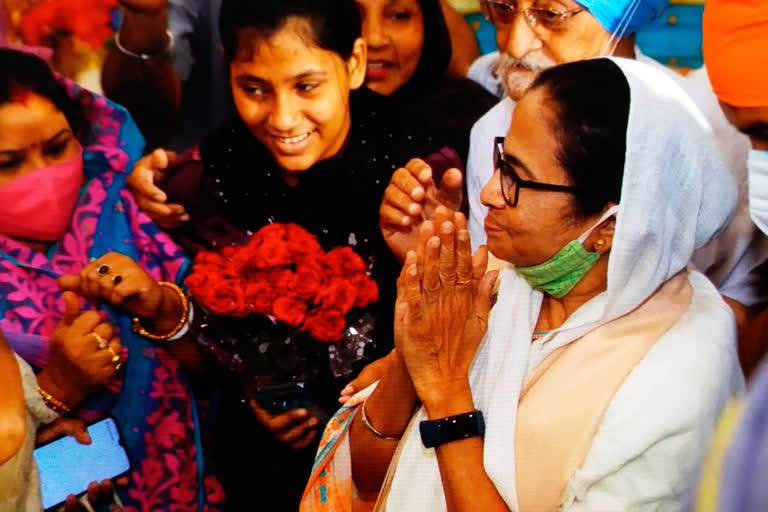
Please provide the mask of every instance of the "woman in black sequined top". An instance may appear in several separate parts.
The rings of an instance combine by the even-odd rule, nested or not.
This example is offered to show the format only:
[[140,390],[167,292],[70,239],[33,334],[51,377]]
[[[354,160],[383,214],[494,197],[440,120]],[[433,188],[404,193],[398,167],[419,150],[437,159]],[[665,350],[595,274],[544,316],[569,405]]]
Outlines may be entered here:
[[[130,180],[135,184],[142,173],[173,164],[158,182],[163,191],[159,201],[145,207],[193,257],[199,251],[245,244],[254,232],[271,222],[297,223],[316,236],[325,249],[350,245],[367,263],[381,290],[375,309],[376,325],[373,336],[376,348],[373,357],[387,353],[392,346],[394,287],[400,266],[386,246],[378,225],[378,208],[392,172],[414,156],[431,155],[447,144],[444,138],[426,130],[421,118],[403,123],[403,108],[394,108],[391,99],[361,88],[365,76],[366,46],[361,37],[361,17],[353,0],[282,0],[278,2],[224,1],[221,18],[224,49],[230,64],[230,78],[238,117],[222,126],[195,151],[178,157],[159,150],[139,163]],[[322,428],[321,421],[301,409],[274,415],[244,397],[237,379],[223,372],[215,377],[209,372],[206,380],[224,385],[217,414],[218,429],[210,444],[232,510],[250,510],[262,503],[266,510],[296,510],[314,456],[316,432]],[[247,338],[247,332],[237,332],[244,323],[218,315],[207,315],[201,306],[196,309],[197,337],[204,343],[221,343],[225,331],[227,340]],[[314,382],[313,399],[328,415],[338,408],[336,398],[343,384],[330,377]]]

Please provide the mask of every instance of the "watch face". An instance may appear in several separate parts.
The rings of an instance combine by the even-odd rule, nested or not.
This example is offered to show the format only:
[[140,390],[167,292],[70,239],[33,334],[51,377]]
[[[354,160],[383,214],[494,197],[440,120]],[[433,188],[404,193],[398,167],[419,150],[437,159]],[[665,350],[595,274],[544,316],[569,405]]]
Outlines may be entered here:
[[420,424],[420,432],[423,445],[427,448],[432,448],[448,442],[464,439],[471,437],[483,436],[485,431],[485,425],[483,416],[481,411],[472,411],[472,412],[440,419],[423,421]]

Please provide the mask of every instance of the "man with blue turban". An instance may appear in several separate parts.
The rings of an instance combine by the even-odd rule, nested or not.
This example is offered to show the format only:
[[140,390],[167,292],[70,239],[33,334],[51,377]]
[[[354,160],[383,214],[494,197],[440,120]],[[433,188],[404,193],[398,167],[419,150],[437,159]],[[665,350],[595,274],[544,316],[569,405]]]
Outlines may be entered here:
[[[516,101],[531,82],[537,72],[557,64],[609,54],[627,57],[635,57],[633,34],[642,26],[661,15],[669,0],[586,0],[579,2],[569,0],[525,3],[512,0],[481,0],[484,16],[495,25],[498,51],[482,57],[475,62],[469,72],[469,77],[485,86],[488,90],[503,97],[505,93]],[[526,26],[518,25],[519,20]]]

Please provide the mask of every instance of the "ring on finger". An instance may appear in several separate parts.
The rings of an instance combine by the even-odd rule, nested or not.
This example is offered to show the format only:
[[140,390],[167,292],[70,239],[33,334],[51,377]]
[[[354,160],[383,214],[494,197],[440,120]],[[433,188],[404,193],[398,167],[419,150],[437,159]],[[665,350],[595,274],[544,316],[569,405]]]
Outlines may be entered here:
[[110,268],[107,264],[103,264],[98,267],[96,271],[97,275],[102,276],[106,275],[110,272]]
[[109,348],[108,342],[109,341],[97,333],[95,332],[90,333],[95,337],[98,344],[98,348],[101,349]]
[[111,362],[118,365],[121,363],[121,359],[120,355],[117,354],[112,347],[108,346],[107,345],[107,349],[112,355]]

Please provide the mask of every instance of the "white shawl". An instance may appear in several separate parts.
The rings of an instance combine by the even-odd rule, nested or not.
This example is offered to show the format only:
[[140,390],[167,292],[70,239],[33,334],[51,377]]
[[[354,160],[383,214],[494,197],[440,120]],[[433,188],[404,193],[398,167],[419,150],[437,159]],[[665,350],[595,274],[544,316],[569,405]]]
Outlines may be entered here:
[[[620,205],[609,263],[607,290],[578,309],[555,334],[532,345],[531,340],[543,296],[530,288],[510,267],[502,273],[498,299],[492,311],[488,331],[474,363],[470,380],[476,407],[484,412],[486,423],[484,458],[485,470],[511,510],[517,510],[514,443],[517,408],[520,390],[529,373],[549,354],[603,324],[634,310],[665,282],[686,267],[694,251],[719,234],[734,212],[737,192],[733,179],[717,153],[708,123],[678,84],[662,71],[636,61],[612,58],[624,72],[631,90],[626,159]],[[402,512],[437,512],[446,508],[435,451],[422,447],[417,423],[427,417],[421,408],[403,437],[401,452],[386,503],[387,510]],[[728,363],[719,376],[732,378],[735,356],[732,321],[725,309],[717,309],[716,322],[683,321],[664,336],[668,342],[693,339]],[[691,309],[720,300],[711,284],[698,274],[691,274],[694,293]],[[610,467],[612,460],[619,465],[630,451],[599,448],[602,465]],[[723,387],[739,387],[740,378],[733,378],[734,384],[723,383]],[[687,312],[686,317],[694,317],[704,310]],[[590,451],[587,461],[597,456]]]

